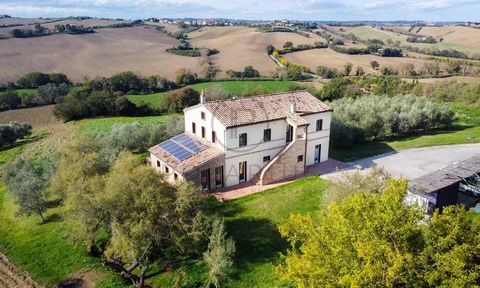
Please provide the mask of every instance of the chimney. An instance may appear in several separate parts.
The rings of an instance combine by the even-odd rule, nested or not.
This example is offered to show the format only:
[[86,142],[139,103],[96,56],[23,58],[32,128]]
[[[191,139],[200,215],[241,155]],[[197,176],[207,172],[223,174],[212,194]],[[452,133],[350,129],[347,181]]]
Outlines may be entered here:
[[200,96],[200,104],[204,104],[205,102],[204,90],[202,89]]
[[296,103],[294,102],[293,101],[290,105],[289,112],[293,114],[296,113]]

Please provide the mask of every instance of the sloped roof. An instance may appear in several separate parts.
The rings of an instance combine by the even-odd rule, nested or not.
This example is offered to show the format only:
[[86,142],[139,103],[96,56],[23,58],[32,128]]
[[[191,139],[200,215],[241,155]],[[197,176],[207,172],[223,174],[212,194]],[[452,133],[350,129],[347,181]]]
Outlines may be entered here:
[[[207,147],[207,148],[196,154],[184,160],[180,160],[175,157],[164,149],[159,145],[156,145],[147,150],[167,165],[177,172],[183,174],[184,174],[199,166],[200,166],[224,154],[224,152],[217,148],[212,144],[202,140],[195,138],[200,142]],[[182,134],[190,135],[186,132]]]
[[480,173],[480,155],[466,160],[457,162],[451,165],[418,178],[410,181],[409,186],[409,191],[414,192],[431,193],[461,181],[462,178],[466,178],[472,176],[477,173]]
[[287,117],[292,103],[296,103],[296,115],[305,115],[329,111],[333,110],[328,105],[318,99],[307,91],[298,91],[286,93],[265,95],[241,98],[207,102],[203,104],[219,121],[227,127],[233,127],[257,123],[274,120],[283,119]]

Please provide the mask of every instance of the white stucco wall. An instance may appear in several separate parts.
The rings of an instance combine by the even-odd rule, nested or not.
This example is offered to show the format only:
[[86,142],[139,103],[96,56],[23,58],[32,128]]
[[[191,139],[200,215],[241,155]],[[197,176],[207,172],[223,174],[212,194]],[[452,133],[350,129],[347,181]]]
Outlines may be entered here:
[[[320,161],[323,162],[328,160],[329,150],[329,142],[331,119],[331,112],[324,112],[320,113],[301,116],[310,123],[308,130],[307,140],[306,165],[312,165],[316,163],[314,163],[315,151],[315,146],[320,144],[321,146]],[[316,120],[323,119],[323,126],[321,131],[316,131]]]
[[[224,135],[225,127],[219,120],[214,117],[210,111],[203,106],[199,105],[185,110],[184,114],[185,124],[185,131],[192,133],[192,122],[196,123],[196,135],[199,139],[202,136],[201,131],[202,127],[205,127],[205,140],[212,142],[212,131],[215,131],[216,135],[216,140],[215,144],[220,150],[225,151],[225,142]],[[201,119],[201,112],[205,112],[205,120]]]

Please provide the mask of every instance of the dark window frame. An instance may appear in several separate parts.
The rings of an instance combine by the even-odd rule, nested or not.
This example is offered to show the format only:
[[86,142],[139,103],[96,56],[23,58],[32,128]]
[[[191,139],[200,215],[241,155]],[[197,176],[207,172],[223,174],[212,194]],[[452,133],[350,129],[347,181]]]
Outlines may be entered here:
[[303,162],[303,155],[298,155],[297,158],[297,162]]
[[206,119],[206,115],[205,112],[201,111],[201,119],[204,120]]
[[195,134],[196,134],[196,123],[194,122],[192,122],[192,133]]
[[216,132],[214,131],[212,131],[212,143],[216,143]]
[[318,119],[316,122],[316,131],[322,131],[323,129],[323,119]]
[[271,130],[269,127],[268,129],[264,129],[263,140],[265,142],[271,141]]
[[239,147],[243,147],[248,145],[248,142],[247,133],[242,133],[240,134],[239,135]]
[[263,162],[269,162],[271,159],[271,157],[269,156],[264,156],[263,158]]
[[202,126],[201,129],[201,134],[202,138],[205,138],[206,130],[204,126]]
[[156,160],[158,161],[156,161],[157,167],[161,167],[161,165],[160,161]]
[[165,168],[165,173],[169,173],[169,169],[166,165]]

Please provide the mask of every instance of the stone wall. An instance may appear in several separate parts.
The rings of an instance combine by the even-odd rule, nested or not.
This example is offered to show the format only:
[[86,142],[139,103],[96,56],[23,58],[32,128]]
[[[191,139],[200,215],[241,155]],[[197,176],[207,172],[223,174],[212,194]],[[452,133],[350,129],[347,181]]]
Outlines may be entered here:
[[[275,157],[269,165],[264,168],[263,174],[260,180],[261,185],[265,185],[285,179],[293,178],[301,175],[305,173],[305,159],[306,139],[297,139],[288,146]],[[303,161],[298,162],[298,156],[303,155]]]

